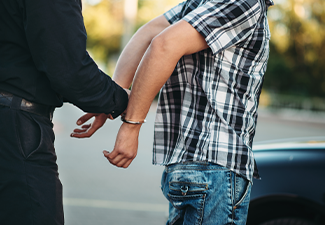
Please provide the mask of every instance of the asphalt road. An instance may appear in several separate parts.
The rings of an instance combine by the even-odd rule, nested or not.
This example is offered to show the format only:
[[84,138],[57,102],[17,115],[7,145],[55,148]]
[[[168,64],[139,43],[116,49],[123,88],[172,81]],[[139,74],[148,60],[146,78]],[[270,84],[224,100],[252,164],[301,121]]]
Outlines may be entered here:
[[[160,180],[163,167],[151,165],[153,130],[153,124],[155,115],[154,108],[148,113],[147,123],[143,125],[140,134],[138,155],[128,169],[120,169],[110,165],[101,152],[105,149],[109,151],[113,149],[116,136],[121,120],[109,121],[92,137],[88,139],[75,139],[68,136],[76,126],[75,121],[84,113],[72,105],[67,104],[56,110],[54,116],[54,128],[56,135],[55,147],[57,152],[60,177],[63,187],[65,217],[66,225],[162,225],[166,223],[168,208],[168,203],[161,193],[160,188]],[[258,121],[255,142],[276,139],[296,137],[325,136],[325,119],[324,114],[317,115],[306,113],[297,113],[293,111],[272,112],[261,109]]]

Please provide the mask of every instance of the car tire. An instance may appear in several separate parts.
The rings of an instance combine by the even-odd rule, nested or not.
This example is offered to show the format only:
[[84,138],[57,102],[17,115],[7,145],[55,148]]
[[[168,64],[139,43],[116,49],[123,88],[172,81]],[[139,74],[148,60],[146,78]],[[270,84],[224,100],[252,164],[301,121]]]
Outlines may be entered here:
[[281,219],[276,219],[270,220],[260,224],[261,225],[318,225],[315,223],[314,222],[299,218],[279,218]]

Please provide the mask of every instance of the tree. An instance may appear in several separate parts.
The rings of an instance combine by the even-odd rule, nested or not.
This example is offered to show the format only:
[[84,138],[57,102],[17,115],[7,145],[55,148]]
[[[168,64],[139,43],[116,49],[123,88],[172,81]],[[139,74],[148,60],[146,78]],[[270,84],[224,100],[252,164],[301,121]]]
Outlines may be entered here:
[[[129,15],[124,16],[125,9],[124,4],[125,0],[88,0],[83,3],[83,13],[85,25],[88,34],[87,47],[91,54],[97,62],[102,63],[105,68],[108,63],[114,64],[107,67],[109,67],[106,72],[112,73],[116,59],[121,50],[123,37],[124,34],[130,32],[128,31],[134,27],[133,33],[141,26],[150,20],[166,11],[173,6],[182,1],[183,0],[138,0],[138,11],[136,17],[135,25],[127,28],[126,25],[131,25],[125,22],[125,18],[130,20]],[[128,37],[124,36],[124,37],[129,38],[129,34]]]
[[322,0],[284,0],[277,5],[270,8],[269,13],[269,20],[272,37],[271,40],[271,52],[265,79],[265,88],[269,90],[275,91],[280,93],[311,97],[312,96],[325,97],[325,29],[325,2]]

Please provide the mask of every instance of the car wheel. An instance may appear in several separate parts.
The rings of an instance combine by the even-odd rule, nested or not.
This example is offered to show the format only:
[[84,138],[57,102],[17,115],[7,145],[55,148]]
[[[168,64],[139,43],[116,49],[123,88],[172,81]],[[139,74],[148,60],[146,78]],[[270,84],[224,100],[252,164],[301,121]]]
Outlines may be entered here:
[[276,219],[265,222],[260,224],[261,225],[318,225],[315,223],[304,219],[298,218],[279,218],[281,219]]

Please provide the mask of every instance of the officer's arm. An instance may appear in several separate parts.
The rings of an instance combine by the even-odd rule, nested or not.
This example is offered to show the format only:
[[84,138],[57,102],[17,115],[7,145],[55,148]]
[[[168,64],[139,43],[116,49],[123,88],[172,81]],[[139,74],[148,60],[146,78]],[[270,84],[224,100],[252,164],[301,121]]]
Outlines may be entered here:
[[[133,36],[124,49],[120,56],[113,76],[113,80],[118,84],[125,88],[129,88],[131,84],[135,74],[138,66],[143,56],[151,42],[154,37],[160,33],[170,25],[164,16],[159,16],[146,24],[137,31]],[[91,136],[105,123],[106,119],[106,115],[98,115],[87,113],[78,119],[77,124],[82,127],[75,129],[71,135],[72,137],[81,138],[86,138]],[[95,116],[96,120],[90,124],[85,124],[88,120]]]
[[47,77],[53,89],[60,95],[86,112],[103,113],[112,114],[116,117],[125,110],[128,99],[127,93],[108,76],[99,69],[86,50],[86,41],[87,37],[83,21],[81,10],[81,1],[73,0],[29,0],[25,2],[25,14],[26,18],[24,26],[29,48],[31,52],[33,60],[38,70],[44,73]]

